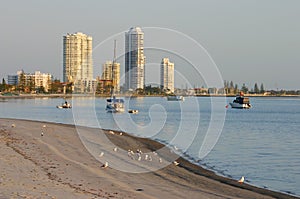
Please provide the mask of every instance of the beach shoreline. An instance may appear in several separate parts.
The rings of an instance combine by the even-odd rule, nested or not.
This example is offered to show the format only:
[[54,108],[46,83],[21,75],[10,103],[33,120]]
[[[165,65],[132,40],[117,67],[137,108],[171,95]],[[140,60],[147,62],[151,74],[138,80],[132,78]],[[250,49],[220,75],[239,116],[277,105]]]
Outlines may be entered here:
[[[14,119],[0,119],[0,125],[1,167],[3,171],[0,180],[0,197],[25,197],[68,198],[181,198],[298,198],[294,196],[253,186],[246,183],[240,184],[236,180],[220,176],[200,166],[196,165],[181,157],[176,160],[179,164],[178,166],[171,164],[156,171],[151,171],[147,173],[131,173],[119,171],[110,167],[103,169],[101,158],[96,159],[84,146],[77,133],[75,125]],[[106,137],[120,149],[128,150],[129,148],[135,151],[138,147],[144,151],[157,151],[165,146],[161,143],[145,138],[136,137],[127,133],[107,130],[101,130]],[[126,156],[122,156],[121,152],[117,153],[103,149],[104,154],[115,154],[116,158],[127,161]],[[99,129],[80,127],[88,133],[99,133]],[[171,155],[167,154],[160,156],[165,160]],[[99,140],[101,146],[106,144]]]

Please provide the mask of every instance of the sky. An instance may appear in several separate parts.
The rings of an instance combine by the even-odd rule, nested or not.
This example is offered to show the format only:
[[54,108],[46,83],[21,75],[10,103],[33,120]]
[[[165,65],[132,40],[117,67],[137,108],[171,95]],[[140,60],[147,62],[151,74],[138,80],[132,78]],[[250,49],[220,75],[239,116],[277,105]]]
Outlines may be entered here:
[[[100,75],[103,62],[113,58],[113,44],[108,38],[118,37],[118,48],[121,71],[125,71],[121,52],[124,47],[124,32],[128,31],[130,27],[139,26],[145,29],[146,83],[159,83],[159,66],[162,56],[169,56],[170,60],[174,62],[177,73],[175,79],[177,86],[185,86],[184,78],[193,86],[201,86],[214,78],[232,81],[240,85],[244,83],[252,89],[255,83],[262,84],[268,89],[300,89],[300,50],[300,1],[296,0],[242,0],[205,0],[197,0],[183,1],[173,0],[131,1],[117,0],[104,1],[98,0],[73,1],[50,0],[11,0],[1,2],[0,13],[0,24],[1,30],[0,43],[0,78],[7,78],[7,74],[13,74],[22,69],[26,72],[33,72],[38,70],[44,73],[50,73],[58,79],[62,79],[62,37],[68,33],[82,32],[93,37],[93,46],[94,76]],[[205,71],[205,67],[217,67],[214,72]],[[163,55],[162,51],[156,49],[164,49],[168,52]],[[194,75],[196,70],[200,75]],[[153,54],[153,48],[157,50]],[[215,72],[219,72],[220,78]],[[163,36],[159,36],[161,32]]]

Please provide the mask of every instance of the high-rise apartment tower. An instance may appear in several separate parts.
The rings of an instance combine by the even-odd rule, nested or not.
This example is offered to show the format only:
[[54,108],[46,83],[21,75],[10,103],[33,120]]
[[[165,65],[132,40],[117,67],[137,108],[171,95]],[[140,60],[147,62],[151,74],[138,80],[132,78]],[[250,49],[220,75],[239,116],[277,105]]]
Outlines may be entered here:
[[166,91],[170,91],[170,92],[174,93],[174,63],[171,63],[168,58],[163,58],[161,64],[160,80],[161,82],[161,89]]
[[144,45],[144,34],[140,27],[134,27],[129,29],[129,31],[125,33],[125,89],[128,90],[144,89],[145,79],[145,66]]
[[63,37],[63,82],[69,82],[82,84],[82,82],[87,82],[92,81],[93,77],[93,73],[92,52],[92,37],[87,35],[80,32],[73,34],[68,34]]

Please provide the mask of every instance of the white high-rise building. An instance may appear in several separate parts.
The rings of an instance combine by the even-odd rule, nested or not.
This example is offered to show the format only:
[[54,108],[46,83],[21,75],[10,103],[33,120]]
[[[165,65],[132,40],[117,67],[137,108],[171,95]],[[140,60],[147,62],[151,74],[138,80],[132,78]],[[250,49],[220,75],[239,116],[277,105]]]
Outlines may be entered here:
[[75,85],[79,85],[82,91],[82,87],[88,87],[87,82],[93,81],[93,73],[92,50],[92,37],[87,35],[80,32],[73,34],[68,34],[63,37],[63,82],[71,82]]
[[128,90],[144,89],[145,79],[145,66],[144,45],[144,34],[140,27],[132,27],[129,31],[125,33],[125,89]]
[[160,75],[161,87],[162,90],[169,91],[173,93],[174,93],[174,63],[171,63],[168,58],[163,58],[161,64],[161,71]]

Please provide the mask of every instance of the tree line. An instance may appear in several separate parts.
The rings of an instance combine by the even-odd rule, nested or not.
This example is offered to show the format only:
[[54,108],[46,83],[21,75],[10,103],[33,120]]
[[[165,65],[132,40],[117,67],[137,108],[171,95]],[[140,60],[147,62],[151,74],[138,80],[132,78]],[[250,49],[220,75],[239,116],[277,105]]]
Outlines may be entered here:
[[249,88],[244,82],[240,88],[238,84],[234,84],[234,82],[232,81],[226,81],[225,79],[224,84],[224,89],[226,94],[236,94],[240,92],[246,93],[259,94],[264,94],[266,92],[264,86],[262,82],[260,85],[259,87],[258,84],[259,83],[255,83],[253,88]]

